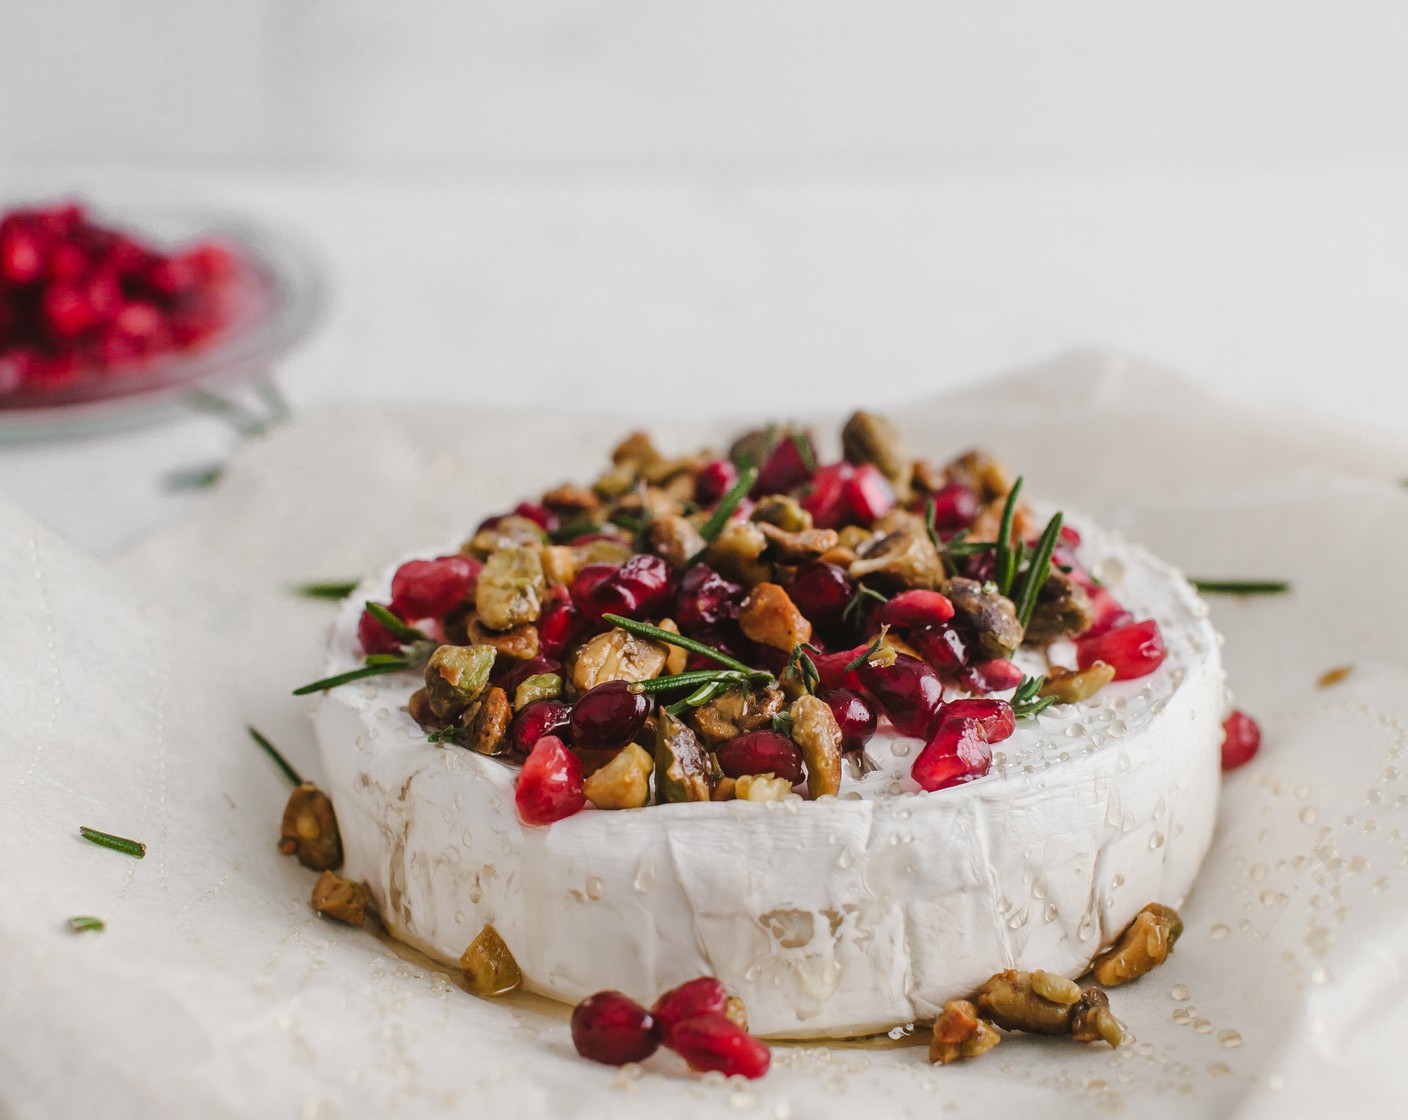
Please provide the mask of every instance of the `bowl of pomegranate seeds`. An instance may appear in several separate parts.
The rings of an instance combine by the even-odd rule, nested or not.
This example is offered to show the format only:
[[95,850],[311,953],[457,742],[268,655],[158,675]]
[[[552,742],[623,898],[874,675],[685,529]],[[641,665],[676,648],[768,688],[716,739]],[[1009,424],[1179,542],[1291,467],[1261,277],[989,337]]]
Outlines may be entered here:
[[253,222],[224,215],[173,210],[107,214],[73,201],[60,204],[12,208],[0,215],[0,424],[7,434],[52,434],[56,427],[85,426],[146,413],[198,385],[226,384],[268,375],[272,363],[307,333],[318,303],[315,271],[303,250]]

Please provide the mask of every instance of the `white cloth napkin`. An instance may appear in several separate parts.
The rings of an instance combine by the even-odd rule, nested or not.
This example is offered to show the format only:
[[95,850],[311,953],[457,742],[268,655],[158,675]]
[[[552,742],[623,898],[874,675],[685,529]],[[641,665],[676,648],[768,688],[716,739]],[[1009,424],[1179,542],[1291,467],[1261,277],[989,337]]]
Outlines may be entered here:
[[[172,532],[105,566],[77,553],[9,504],[0,504],[0,835],[0,1116],[210,1117],[701,1116],[730,1111],[776,1118],[871,1115],[1212,1116],[1399,1115],[1408,1096],[1408,872],[1408,764],[1402,757],[1408,717],[1408,489],[1408,442],[1255,409],[1197,392],[1170,375],[1118,356],[1084,354],[957,396],[920,403],[897,418],[916,449],[941,456],[981,442],[1025,473],[1030,491],[1102,519],[1200,576],[1291,578],[1291,597],[1213,601],[1238,702],[1263,723],[1262,756],[1227,780],[1218,835],[1184,917],[1188,928],[1168,965],[1111,996],[1132,1037],[1121,1050],[1013,1035],[980,1061],[931,1068],[922,1028],[904,1046],[779,1045],[771,1074],[753,1085],[695,1076],[664,1053],[633,1076],[577,1059],[562,1009],[542,1001],[483,1002],[457,989],[448,970],[404,960],[372,935],[316,919],[306,904],[314,876],[274,851],[286,783],[244,734],[247,722],[262,728],[309,777],[320,769],[302,706],[288,691],[318,673],[331,606],[289,594],[301,580],[352,578],[419,544],[453,537],[505,503],[566,477],[588,475],[622,432],[569,417],[361,408],[312,413],[244,452],[204,509]],[[663,447],[684,450],[725,432],[675,417],[657,429]],[[80,824],[146,841],[143,861],[85,843]],[[65,920],[92,913],[108,923],[105,932],[71,933]],[[1317,688],[1319,674],[1341,663],[1355,666],[1339,685]]]

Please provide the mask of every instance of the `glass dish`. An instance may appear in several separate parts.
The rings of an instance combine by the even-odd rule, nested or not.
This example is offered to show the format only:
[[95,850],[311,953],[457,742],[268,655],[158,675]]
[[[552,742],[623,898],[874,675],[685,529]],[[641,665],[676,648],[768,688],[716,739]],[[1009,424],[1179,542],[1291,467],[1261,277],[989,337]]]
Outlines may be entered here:
[[211,237],[227,243],[255,274],[259,290],[246,311],[209,343],[190,353],[166,355],[122,374],[96,373],[54,390],[20,390],[0,395],[0,443],[55,438],[151,423],[172,416],[187,406],[269,380],[276,362],[307,335],[322,310],[323,290],[315,255],[301,239],[250,218],[221,211],[171,207],[158,209],[94,207],[90,208],[96,220],[125,231],[159,248],[171,248]]

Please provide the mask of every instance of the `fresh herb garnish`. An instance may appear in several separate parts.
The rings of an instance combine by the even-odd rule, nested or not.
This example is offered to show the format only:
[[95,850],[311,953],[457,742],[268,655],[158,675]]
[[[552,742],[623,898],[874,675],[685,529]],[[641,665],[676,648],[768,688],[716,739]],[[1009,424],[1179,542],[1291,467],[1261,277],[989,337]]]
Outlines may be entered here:
[[352,593],[358,585],[358,581],[330,581],[306,583],[299,585],[294,588],[295,593],[303,597],[316,599],[333,600],[342,600]]
[[70,929],[75,932],[100,932],[106,929],[105,922],[100,918],[93,916],[76,916],[68,919],[67,924]]
[[226,470],[225,465],[220,463],[210,463],[202,465],[173,470],[165,476],[165,486],[171,490],[191,490],[208,489],[220,481]]
[[146,855],[146,847],[145,843],[121,837],[80,825],[79,832],[82,837],[96,844],[140,859]]
[[936,502],[932,496],[926,502],[924,513],[925,529],[930,541],[942,557],[945,549],[944,543],[939,534],[936,525]]
[[1205,594],[1251,595],[1255,594],[1266,595],[1285,594],[1291,592],[1292,586],[1289,581],[1279,580],[1237,580],[1215,579],[1191,579],[1190,581],[1196,589]]
[[964,529],[954,534],[943,546],[943,551],[947,556],[960,557],[967,557],[994,550],[997,546],[995,541],[967,541],[968,530]]
[[406,623],[384,606],[370,601],[365,601],[365,610],[389,632],[405,644],[430,641],[429,636],[422,631]]
[[1018,477],[1007,495],[995,544],[996,558],[994,579],[1004,597],[1010,595],[1020,563],[1021,545],[1014,549],[1012,545],[1012,531],[1019,493],[1023,484],[1023,477]]
[[849,622],[854,614],[863,609],[864,604],[869,600],[883,604],[889,601],[888,597],[877,591],[862,584],[858,584],[856,591],[843,610],[842,615],[843,621]]
[[607,613],[602,616],[603,620],[623,630],[656,641],[682,648],[709,658],[722,665],[754,677],[766,677],[771,680],[771,674],[755,669],[728,655],[693,639],[652,625],[613,614]]
[[294,690],[292,694],[296,697],[329,690],[359,679],[417,668],[416,663],[409,658],[390,655],[373,655],[386,659],[374,661],[370,656],[363,668],[353,670],[311,683]]
[[1015,600],[1018,621],[1025,631],[1035,609],[1040,592],[1050,575],[1052,555],[1059,539],[1064,515],[1058,511],[1050,519],[1033,552],[1020,591]]
[[703,684],[688,696],[673,704],[666,706],[664,710],[676,718],[688,709],[700,707],[735,686],[727,682],[715,680]]
[[1022,719],[1034,717],[1056,702],[1056,696],[1040,697],[1039,693],[1046,680],[1045,676],[1025,676],[1015,690],[1010,703],[1015,718]]
[[463,727],[453,725],[427,734],[427,741],[433,743],[449,742],[458,744],[466,741],[472,737],[472,730]]
[[726,494],[722,497],[707,521],[700,529],[700,533],[706,543],[712,543],[723,530],[729,519],[755,484],[758,476],[757,467],[749,467],[741,473],[739,478]]
[[802,685],[808,694],[815,695],[816,688],[820,681],[819,671],[808,652],[820,652],[809,643],[802,643],[795,646],[791,652],[781,675],[784,679],[796,669],[800,677]]
[[289,782],[295,786],[303,785],[303,781],[299,774],[269,740],[253,726],[247,726],[247,732],[256,743],[271,759],[282,772]]
[[[687,671],[682,673],[659,677],[633,683],[628,687],[629,691],[639,693],[652,693],[670,691],[681,688],[695,688],[701,685],[712,683],[725,683],[735,686],[750,684],[753,678],[749,675],[733,669],[705,669]],[[760,672],[760,676],[768,675]]]
[[583,535],[601,532],[605,526],[597,522],[589,520],[584,521],[579,519],[564,523],[554,530],[550,530],[547,534],[549,542],[556,545],[568,544]]
[[789,439],[797,453],[799,458],[803,465],[810,474],[815,474],[818,469],[818,463],[809,442],[804,433],[794,432],[789,433]]
[[844,672],[849,673],[853,672],[877,653],[883,644],[886,636],[886,631],[882,630],[864,651],[845,666]]

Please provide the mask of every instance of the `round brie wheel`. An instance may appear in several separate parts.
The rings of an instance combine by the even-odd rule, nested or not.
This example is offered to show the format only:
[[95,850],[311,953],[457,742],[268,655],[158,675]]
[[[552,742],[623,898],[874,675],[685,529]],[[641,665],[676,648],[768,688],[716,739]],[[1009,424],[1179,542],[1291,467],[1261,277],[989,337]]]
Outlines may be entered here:
[[[363,680],[325,693],[316,702],[314,719],[345,848],[344,876],[367,881],[391,933],[452,967],[486,923],[503,935],[532,990],[572,1003],[602,989],[618,989],[648,1005],[667,989],[701,975],[715,975],[744,1000],[754,1034],[790,1038],[857,1036],[928,1018],[1002,968],[1041,969],[1076,977],[1149,901],[1179,905],[1190,889],[1213,833],[1219,789],[1224,686],[1219,642],[1204,604],[1178,571],[1113,534],[1083,522],[1081,557],[1137,617],[1157,619],[1169,652],[1160,669],[1141,679],[1110,684],[1086,702],[1049,708],[996,747],[990,775],[953,788],[925,794],[907,776],[921,742],[881,732],[867,750],[879,767],[859,780],[846,771],[840,796],[816,801],[685,803],[616,811],[588,809],[545,828],[524,825],[514,811],[516,768],[459,747],[432,745],[404,708],[420,679],[408,673]],[[361,665],[356,630],[364,599],[386,600],[394,566],[362,585],[344,605],[330,642],[329,675]],[[1043,658],[1022,653],[1028,673],[1044,671]],[[1073,665],[1073,650],[1056,646],[1052,661]]]

